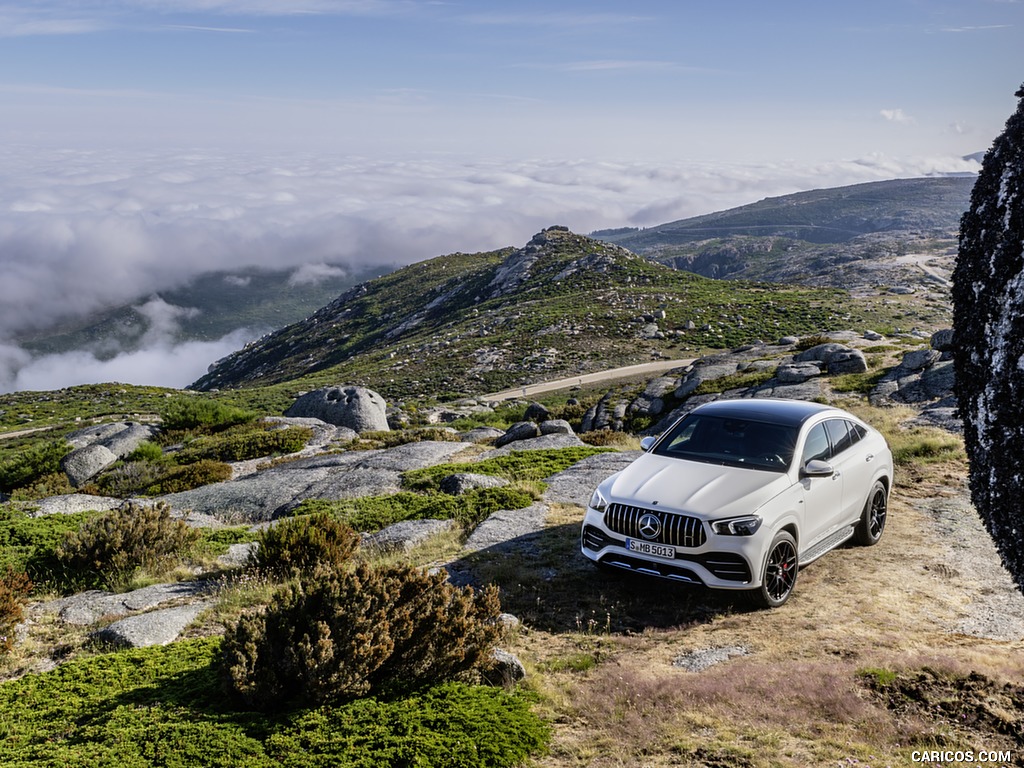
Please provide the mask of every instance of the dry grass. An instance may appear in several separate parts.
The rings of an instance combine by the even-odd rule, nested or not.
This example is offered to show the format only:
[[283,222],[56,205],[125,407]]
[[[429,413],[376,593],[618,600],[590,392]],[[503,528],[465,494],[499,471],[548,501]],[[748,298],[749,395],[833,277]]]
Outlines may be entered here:
[[[990,681],[994,697],[1000,684],[1024,680],[1024,648],[1021,644],[959,635],[954,630],[977,596],[975,581],[949,577],[950,541],[941,539],[926,511],[928,499],[963,495],[966,465],[956,454],[931,462],[912,461],[899,469],[886,535],[875,548],[844,547],[803,570],[795,595],[784,608],[755,612],[728,595],[598,572],[582,562],[576,551],[581,509],[563,504],[553,509],[536,557],[482,567],[502,588],[504,606],[521,617],[529,629],[520,634],[513,649],[526,661],[544,713],[555,725],[553,751],[538,764],[555,768],[582,766],[746,766],[753,768],[801,766],[910,766],[914,748],[1014,749],[1016,764],[1024,764],[1024,753],[1011,737],[996,732],[981,719],[973,726],[946,718],[927,708],[894,710],[864,682],[864,669],[913,672],[929,667],[965,678],[973,672]],[[750,652],[699,673],[673,667],[673,660],[692,650],[740,645]],[[899,430],[903,409],[860,409],[860,414],[884,431]],[[1024,711],[1009,710],[1004,717],[1024,719]]]

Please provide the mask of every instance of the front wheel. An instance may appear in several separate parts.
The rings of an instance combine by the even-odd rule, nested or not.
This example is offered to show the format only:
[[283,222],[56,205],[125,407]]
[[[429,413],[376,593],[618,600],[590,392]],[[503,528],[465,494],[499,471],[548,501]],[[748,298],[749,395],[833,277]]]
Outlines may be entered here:
[[783,605],[789,598],[796,584],[799,568],[796,542],[792,535],[785,531],[780,531],[774,538],[770,546],[761,579],[761,586],[752,592],[751,596],[755,604],[764,608],[774,608]]
[[884,531],[887,517],[887,501],[888,495],[884,484],[880,481],[876,481],[871,490],[865,503],[861,518],[855,530],[854,537],[855,542],[862,546],[872,546],[879,541]]

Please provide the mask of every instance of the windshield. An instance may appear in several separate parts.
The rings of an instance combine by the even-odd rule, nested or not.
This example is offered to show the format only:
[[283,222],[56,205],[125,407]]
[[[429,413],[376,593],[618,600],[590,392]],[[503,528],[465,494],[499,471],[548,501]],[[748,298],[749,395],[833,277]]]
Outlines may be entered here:
[[653,453],[668,457],[781,472],[788,468],[793,458],[798,431],[797,427],[746,419],[690,414],[675,426],[654,448]]

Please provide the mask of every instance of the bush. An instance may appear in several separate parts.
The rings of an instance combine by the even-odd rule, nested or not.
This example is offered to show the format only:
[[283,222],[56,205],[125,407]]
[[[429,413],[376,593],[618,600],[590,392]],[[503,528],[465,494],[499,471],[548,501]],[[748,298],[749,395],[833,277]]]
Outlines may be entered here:
[[290,518],[264,530],[258,538],[259,546],[251,556],[250,565],[279,576],[311,575],[319,568],[334,570],[351,559],[359,545],[360,537],[352,528],[325,513]]
[[124,498],[145,493],[146,489],[157,484],[170,474],[171,470],[167,465],[156,463],[146,460],[130,460],[103,473],[88,485],[85,490],[90,492],[94,486],[96,494]]
[[9,565],[4,575],[0,580],[0,654],[7,654],[14,645],[14,628],[21,622],[26,598],[32,587],[29,577],[23,572],[16,572]]
[[167,460],[160,445],[149,441],[142,441],[132,453],[125,457],[126,461],[133,462],[148,462],[158,464]]
[[250,422],[259,417],[258,413],[197,396],[191,396],[171,400],[160,412],[163,429],[176,430],[207,429],[211,431],[218,431],[236,425]]
[[821,344],[831,343],[833,341],[830,337],[822,335],[813,335],[811,336],[803,337],[799,339],[795,346],[796,349],[800,351],[805,351]]
[[61,439],[40,444],[24,450],[0,462],[0,490],[9,492],[14,489],[27,485],[46,475],[57,473],[60,469],[60,460],[72,450],[71,445]]
[[293,453],[303,449],[312,436],[312,430],[307,427],[289,427],[284,429],[253,431],[221,436],[200,437],[175,454],[175,460],[182,465],[205,459],[221,461],[240,461],[280,454]]
[[34,517],[23,511],[4,506],[0,510],[0,571],[10,568],[16,571],[25,571],[37,587],[42,585],[62,592],[67,584],[64,574],[65,569],[56,557],[56,550],[66,534],[77,530],[88,518],[97,513],[80,513]]
[[225,688],[248,708],[274,711],[290,705],[314,705],[379,692],[393,694],[467,676],[490,665],[492,647],[500,635],[498,591],[493,585],[481,591],[451,586],[444,571],[432,574],[405,565],[376,569],[364,564],[354,570],[286,586],[263,614],[244,616],[225,633],[223,671]]
[[35,500],[58,495],[74,493],[76,490],[64,472],[54,472],[38,477],[26,485],[12,491],[11,498],[15,500]]
[[144,488],[142,492],[146,495],[160,495],[185,491],[222,481],[230,480],[232,473],[231,467],[225,463],[219,461],[203,459],[193,463],[170,471],[156,482]]
[[170,506],[162,502],[147,507],[130,501],[118,509],[87,520],[78,531],[68,533],[57,547],[56,556],[60,562],[87,583],[97,579],[110,588],[119,588],[127,584],[139,569],[158,571],[195,544],[200,537],[200,533],[179,520],[170,519]]

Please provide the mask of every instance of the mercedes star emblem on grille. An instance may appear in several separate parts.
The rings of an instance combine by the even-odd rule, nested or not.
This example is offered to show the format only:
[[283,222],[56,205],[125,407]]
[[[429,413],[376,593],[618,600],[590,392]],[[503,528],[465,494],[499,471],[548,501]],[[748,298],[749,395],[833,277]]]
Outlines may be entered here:
[[647,513],[640,517],[638,524],[638,529],[641,536],[646,539],[651,540],[655,539],[661,531],[661,521],[655,514]]

